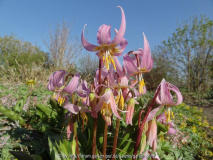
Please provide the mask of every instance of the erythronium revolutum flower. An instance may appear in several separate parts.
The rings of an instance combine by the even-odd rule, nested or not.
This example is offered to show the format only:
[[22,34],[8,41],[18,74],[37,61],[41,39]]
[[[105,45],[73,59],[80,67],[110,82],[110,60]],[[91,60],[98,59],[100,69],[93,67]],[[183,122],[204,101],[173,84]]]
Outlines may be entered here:
[[89,106],[89,98],[90,90],[87,85],[87,82],[86,81],[82,81],[81,79],[81,83],[78,87],[76,91],[77,94],[81,97],[82,101],[82,102],[85,106]]
[[[96,97],[100,99],[100,100],[95,109],[97,113],[98,112],[101,111],[103,116],[111,117],[112,113],[117,117],[117,118],[122,119],[117,112],[117,108],[113,93],[111,89],[110,88],[106,88],[103,95],[101,96],[96,95]],[[106,121],[108,125],[110,125],[112,124]]]
[[81,38],[82,44],[86,50],[95,52],[96,51],[97,51],[96,55],[101,59],[102,59],[103,63],[107,70],[109,70],[109,64],[110,66],[111,62],[116,70],[116,65],[114,61],[114,56],[121,56],[123,51],[124,51],[127,44],[122,42],[125,32],[126,28],[126,24],[125,15],[123,9],[119,6],[118,6],[121,10],[122,15],[121,24],[119,30],[113,40],[111,42],[111,34],[110,32],[111,26],[103,24],[104,25],[100,26],[97,34],[97,43],[100,45],[95,45],[88,43],[84,37],[84,28],[83,30]]
[[145,85],[144,80],[142,74],[142,73],[146,73],[150,71],[152,68],[153,64],[153,60],[151,56],[151,52],[148,40],[147,39],[144,34],[144,50],[140,49],[137,51],[131,53],[134,54],[135,54],[137,58],[132,59],[128,54],[124,55],[123,60],[125,70],[129,76],[137,75],[138,77],[137,76],[139,83],[139,94],[143,94],[144,93],[144,89]]
[[65,100],[65,96],[67,95],[71,95],[77,89],[79,82],[80,78],[80,74],[78,73],[74,76],[68,84],[66,84],[65,77],[67,74],[65,70],[60,70],[55,72],[49,77],[49,81],[47,86],[48,90],[53,91],[54,93],[53,97],[57,100],[60,105],[62,105],[63,104]]
[[[160,85],[161,87],[161,89],[156,99],[156,101],[159,105],[164,106],[165,104],[166,108],[167,106],[168,112],[165,112],[166,117],[167,117],[166,121],[167,123],[171,121],[171,106],[178,105],[182,103],[183,99],[182,95],[178,88],[174,85],[167,82],[165,81],[167,80],[163,79]],[[171,93],[169,92],[172,91],[176,94],[177,99],[177,103],[176,101],[175,103]],[[173,116],[173,113],[172,114]]]
[[124,98],[125,98],[127,93],[125,92],[130,90],[129,89],[129,88],[133,88],[134,86],[137,82],[138,81],[136,81],[130,85],[128,84],[129,80],[126,76],[124,76],[120,78],[120,75],[115,73],[113,69],[111,69],[109,75],[109,86],[114,92],[114,96],[117,96],[116,101],[116,105],[120,99],[121,103],[121,105],[119,109],[122,109],[123,111],[124,105]]

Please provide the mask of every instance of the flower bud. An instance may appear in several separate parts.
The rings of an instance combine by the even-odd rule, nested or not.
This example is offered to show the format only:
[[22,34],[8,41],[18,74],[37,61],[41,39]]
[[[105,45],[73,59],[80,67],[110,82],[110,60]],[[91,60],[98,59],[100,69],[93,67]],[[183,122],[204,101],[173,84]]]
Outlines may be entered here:
[[127,111],[128,111],[126,115],[126,122],[127,124],[131,124],[132,126],[132,120],[134,109],[135,104],[135,100],[132,98],[130,98],[127,104]]
[[152,147],[154,151],[156,151],[157,145],[157,124],[155,119],[151,119],[153,120],[149,121],[148,136],[148,141],[147,142],[150,146],[151,147]]
[[90,93],[89,95],[89,99],[92,112],[91,111],[91,115],[95,118],[97,118],[97,112],[95,110],[96,102],[96,98],[94,93]]

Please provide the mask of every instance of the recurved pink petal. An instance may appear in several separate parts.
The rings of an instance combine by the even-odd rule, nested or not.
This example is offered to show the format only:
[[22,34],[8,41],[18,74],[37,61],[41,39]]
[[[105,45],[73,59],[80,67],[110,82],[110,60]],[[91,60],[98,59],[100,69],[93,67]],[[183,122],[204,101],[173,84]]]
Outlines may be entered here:
[[172,87],[169,87],[169,89],[175,92],[177,96],[177,102],[172,105],[178,105],[182,103],[183,99],[183,97],[181,93],[178,88],[174,85],[169,83],[169,85]]
[[97,112],[99,112],[100,111],[102,107],[104,102],[102,101],[98,101],[100,102],[96,105],[95,110]]
[[118,72],[119,78],[120,78],[126,75],[124,74],[123,69],[117,57],[115,56],[114,56],[112,57],[115,63],[116,69],[117,74]]
[[120,82],[121,80],[120,84],[122,87],[126,87],[127,89],[128,85],[128,81],[129,81],[127,77],[125,76],[121,78],[120,77]]
[[66,103],[64,106],[64,108],[68,110],[70,112],[74,114],[77,114],[81,108],[81,107],[70,103]]
[[[104,94],[100,96],[95,93],[96,98],[98,98],[102,101],[108,104],[110,100],[110,97],[112,93],[112,90],[109,88],[106,89]],[[96,91],[99,87],[103,86],[106,87],[108,87],[104,85],[100,85],[96,87],[95,89]]]
[[[124,38],[123,38],[120,43],[120,46],[123,46],[121,47],[125,46],[125,48],[128,43],[126,39]],[[115,30],[115,31],[116,36],[118,32],[117,29],[113,29]]]
[[91,89],[87,88],[87,83],[85,80],[84,83],[81,79],[81,85],[79,85],[76,91],[76,92],[80,97],[84,97],[84,98],[88,96],[90,92],[90,90]]
[[77,73],[71,80],[68,85],[64,88],[64,91],[70,94],[71,94],[75,91],[76,91],[77,88],[79,83],[80,77],[80,73]]
[[103,24],[104,25],[100,26],[97,34],[97,43],[99,43],[101,45],[110,45],[111,43],[111,36],[110,29],[111,31],[111,26]]
[[137,69],[137,65],[136,67],[131,57],[126,54],[123,56],[123,62],[125,70],[129,76],[131,76],[139,72],[138,67]]
[[154,118],[156,113],[157,113],[157,112],[161,107],[162,106],[158,107],[154,109],[150,112],[146,121],[147,122],[148,122]]
[[55,91],[55,87],[53,85],[53,77],[54,73],[52,73],[49,78],[49,81],[47,85],[47,89],[51,91]]
[[82,44],[85,49],[89,51],[97,51],[99,47],[99,46],[91,44],[88,42],[87,41],[84,37],[84,30],[86,26],[87,25],[85,25],[82,32],[81,39]]
[[121,10],[122,15],[121,24],[119,30],[117,34],[114,38],[112,42],[113,45],[115,46],[119,45],[123,38],[125,33],[126,28],[126,24],[125,15],[123,9],[119,6],[118,6]]
[[57,87],[58,88],[62,87],[64,84],[64,78],[66,74],[66,71],[64,70],[61,70],[54,72],[53,76],[53,80],[52,83],[55,88]]
[[110,97],[110,103],[109,101],[112,111],[117,118],[122,119],[117,112],[117,109],[115,101],[113,94],[111,94]]
[[143,32],[144,38],[144,49],[142,58],[141,63],[141,68],[143,69],[150,70],[151,62],[152,64],[151,59],[151,52],[150,48],[149,43],[144,33]]
[[50,79],[47,85],[47,89],[51,91],[55,91],[55,87],[53,85],[53,81],[52,83],[53,79]]
[[171,105],[173,101],[171,97],[171,95],[169,89],[167,85],[167,83],[164,78],[161,83],[160,100],[162,104],[167,105]]

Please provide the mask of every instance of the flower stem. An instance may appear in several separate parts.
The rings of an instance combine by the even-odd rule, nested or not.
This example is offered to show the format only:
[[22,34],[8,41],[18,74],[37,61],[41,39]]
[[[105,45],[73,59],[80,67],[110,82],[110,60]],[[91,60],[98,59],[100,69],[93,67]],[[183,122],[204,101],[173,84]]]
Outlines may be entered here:
[[[115,160],[115,157],[114,156],[116,152],[117,142],[119,130],[120,123],[120,119],[117,118],[116,123],[116,128],[114,137],[113,146],[112,155],[112,159],[110,160]],[[120,111],[118,111],[119,116],[120,115]]]
[[74,136],[76,143],[76,150],[77,160],[80,160],[79,154],[80,156],[80,154],[78,142],[77,129],[77,115],[74,115],[74,113],[72,118],[73,124],[73,130]]
[[[96,138],[97,126],[97,122],[98,118],[94,118],[93,133],[93,137],[92,152],[92,156],[93,154],[92,158],[93,160],[97,159],[95,158],[96,150]],[[101,59],[99,59],[99,86],[101,83]],[[98,94],[100,94],[99,92]],[[99,91],[100,93],[100,90]],[[98,99],[97,100],[98,102]]]
[[102,152],[103,156],[103,160],[106,160],[106,155],[107,141],[107,136],[108,126],[106,122],[105,121],[104,133],[103,146],[103,154]]
[[136,139],[136,143],[134,149],[133,156],[132,160],[136,160],[136,157],[140,142],[142,134],[145,124],[146,121],[150,112],[152,109],[156,100],[156,99],[161,87],[159,87],[153,99],[151,104],[149,106],[146,113],[141,125],[139,126],[138,127]]
[[97,125],[97,120],[99,119],[95,118],[94,119],[93,133],[93,139],[92,152],[92,159],[95,160],[96,150],[96,139]]
[[[115,156],[114,156],[116,152],[117,145],[118,133],[119,133],[120,119],[117,118],[116,123],[116,128],[114,138],[113,145],[112,156],[112,160],[115,160]],[[121,109],[121,98],[119,99],[118,108]],[[121,111],[118,110],[118,114],[120,115]]]

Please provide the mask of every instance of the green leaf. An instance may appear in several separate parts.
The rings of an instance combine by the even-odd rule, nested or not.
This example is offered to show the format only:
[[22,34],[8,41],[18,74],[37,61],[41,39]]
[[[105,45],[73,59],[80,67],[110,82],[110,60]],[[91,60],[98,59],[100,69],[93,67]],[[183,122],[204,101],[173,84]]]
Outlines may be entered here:
[[170,154],[168,155],[164,155],[163,159],[164,158],[166,160],[174,160],[176,158]]
[[42,160],[42,157],[41,157],[37,155],[28,155],[27,153],[21,152],[9,151],[11,154],[19,160]]
[[10,119],[15,122],[15,121],[19,121],[19,124],[23,126],[27,125],[26,124],[23,118],[18,114],[11,110],[4,108],[6,107],[0,106],[0,113],[1,113],[6,116]]
[[[39,104],[35,106],[38,107],[36,108],[46,114],[48,118],[49,118],[56,121],[59,120],[61,121],[61,119],[57,112],[51,108],[51,107],[40,104]],[[40,114],[41,116],[41,113],[37,113]]]
[[12,108],[15,112],[20,113],[24,105],[24,102],[23,98],[21,99],[18,101],[17,101],[16,105]]
[[[71,136],[70,140],[68,140],[66,139],[66,135],[61,134],[61,135],[50,136],[49,135],[48,140],[50,151],[50,155],[51,159],[58,160],[63,160],[72,159],[68,156],[72,155],[75,155],[76,145],[76,143],[73,137],[73,133]],[[82,150],[82,148],[80,148],[80,153],[81,155],[85,155]],[[81,147],[80,143],[79,142],[79,147]],[[81,157],[80,157],[80,159],[85,159]]]

